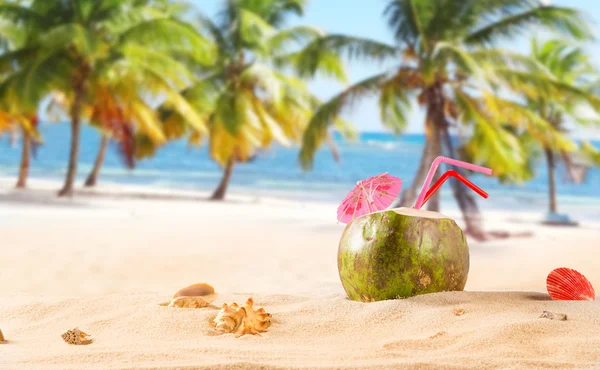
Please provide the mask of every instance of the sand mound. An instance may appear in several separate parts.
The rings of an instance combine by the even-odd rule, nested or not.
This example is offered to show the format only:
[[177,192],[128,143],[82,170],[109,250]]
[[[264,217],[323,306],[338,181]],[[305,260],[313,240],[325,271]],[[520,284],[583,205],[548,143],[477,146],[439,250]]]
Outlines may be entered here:
[[[112,295],[98,298],[43,301],[22,298],[1,310],[0,317],[5,335],[11,342],[0,347],[5,368],[92,369],[123,368],[211,368],[273,369],[278,368],[410,368],[538,368],[542,369],[589,368],[600,365],[600,305],[596,302],[552,302],[546,294],[521,292],[449,292],[414,297],[408,299],[366,303],[349,301],[340,295],[321,299],[279,295],[254,295],[255,304],[273,314],[273,323],[266,334],[236,338],[233,334],[219,335],[210,323],[223,302],[243,302],[249,295],[220,295],[214,305],[204,309],[177,309],[156,305],[164,297],[157,295]],[[75,325],[94,337],[94,343],[84,348],[69,346],[62,341],[60,334]],[[538,317],[545,310],[568,314],[568,321],[555,321]],[[457,308],[464,309],[464,314],[458,316],[452,311]]]

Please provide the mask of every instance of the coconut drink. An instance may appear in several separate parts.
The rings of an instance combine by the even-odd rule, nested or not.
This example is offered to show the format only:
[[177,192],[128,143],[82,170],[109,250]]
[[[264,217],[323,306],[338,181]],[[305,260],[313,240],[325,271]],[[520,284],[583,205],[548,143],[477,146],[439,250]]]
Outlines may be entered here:
[[439,163],[445,162],[477,170],[489,174],[492,170],[439,156],[433,164],[414,208],[380,209],[390,205],[400,190],[401,180],[385,174],[373,177],[358,183],[355,189],[338,208],[338,220],[347,223],[340,240],[338,250],[338,269],[341,282],[349,300],[368,302],[409,297],[421,294],[449,291],[462,291],[466,285],[469,269],[469,250],[464,233],[454,220],[440,213],[419,209],[447,179],[455,176],[482,196],[487,197],[485,192],[453,170],[447,172],[428,190],[429,185]]
[[398,208],[367,214],[356,218],[347,225],[340,240],[338,252],[338,266],[341,282],[349,298],[358,301],[375,301],[407,297],[427,293],[463,290],[466,283],[469,269],[469,250],[463,231],[454,220],[436,212],[403,208]]

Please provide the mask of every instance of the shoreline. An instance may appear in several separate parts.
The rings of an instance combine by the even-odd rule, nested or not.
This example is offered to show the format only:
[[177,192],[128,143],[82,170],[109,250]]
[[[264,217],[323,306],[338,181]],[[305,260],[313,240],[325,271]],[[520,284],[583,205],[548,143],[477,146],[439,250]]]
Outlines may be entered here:
[[[289,194],[272,195],[268,196],[254,193],[249,189],[241,191],[232,189],[228,192],[224,201],[213,201],[209,199],[213,191],[168,187],[145,184],[133,184],[104,181],[92,188],[83,188],[83,181],[76,181],[74,198],[60,198],[55,195],[64,183],[59,180],[35,178],[28,179],[28,189],[14,189],[15,178],[0,175],[0,196],[11,197],[14,201],[21,198],[25,201],[34,197],[42,201],[61,203],[83,201],[96,198],[100,199],[115,200],[119,199],[158,200],[184,202],[189,201],[207,203],[225,204],[230,203],[261,204],[287,206],[293,208],[317,207],[321,209],[333,209],[331,219],[335,221],[335,214],[338,204],[332,200],[316,199],[299,199]],[[546,211],[540,209],[512,208],[508,206],[504,208],[489,207],[488,200],[476,199],[484,221],[516,223],[538,225],[542,223],[546,216]],[[576,212],[572,209],[581,209],[583,200],[577,198],[576,202],[567,202],[568,198],[563,198],[559,208],[560,213],[565,213],[579,223],[579,227],[600,228],[600,207],[587,203],[592,212],[584,213]],[[456,220],[462,228],[462,215],[458,206],[452,197],[446,197],[441,203],[441,213]],[[552,227],[559,228],[564,226],[557,225]]]

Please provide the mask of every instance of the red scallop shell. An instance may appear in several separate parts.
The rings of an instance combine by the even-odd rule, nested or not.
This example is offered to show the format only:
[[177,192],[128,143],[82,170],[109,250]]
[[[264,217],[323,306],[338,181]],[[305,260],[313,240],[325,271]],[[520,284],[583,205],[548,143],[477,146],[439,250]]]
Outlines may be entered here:
[[595,300],[595,292],[590,282],[586,279],[584,275],[575,270],[568,268],[562,267],[554,270],[549,274],[546,281],[547,285],[547,289],[549,294],[553,300],[586,300],[591,301]]

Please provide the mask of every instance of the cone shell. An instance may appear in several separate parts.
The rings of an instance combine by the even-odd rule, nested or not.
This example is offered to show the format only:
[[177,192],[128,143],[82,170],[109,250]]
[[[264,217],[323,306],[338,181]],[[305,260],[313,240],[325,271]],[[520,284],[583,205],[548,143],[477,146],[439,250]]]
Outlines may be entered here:
[[238,337],[247,334],[257,334],[261,332],[265,332],[271,323],[271,314],[265,312],[264,307],[254,311],[253,304],[253,299],[250,297],[242,308],[235,302],[230,305],[225,303],[219,313],[214,320],[217,330],[226,333],[234,333]]
[[553,300],[584,300],[591,301],[595,300],[595,292],[590,282],[582,274],[575,270],[568,268],[562,267],[554,270],[549,274],[546,281],[547,285],[547,289],[549,294]]
[[197,283],[181,289],[174,294],[170,302],[165,303],[168,307],[185,308],[204,308],[211,304],[216,298],[218,294],[215,291],[211,285],[204,283]]
[[5,340],[4,336],[1,330],[0,331],[0,343],[3,343]]

